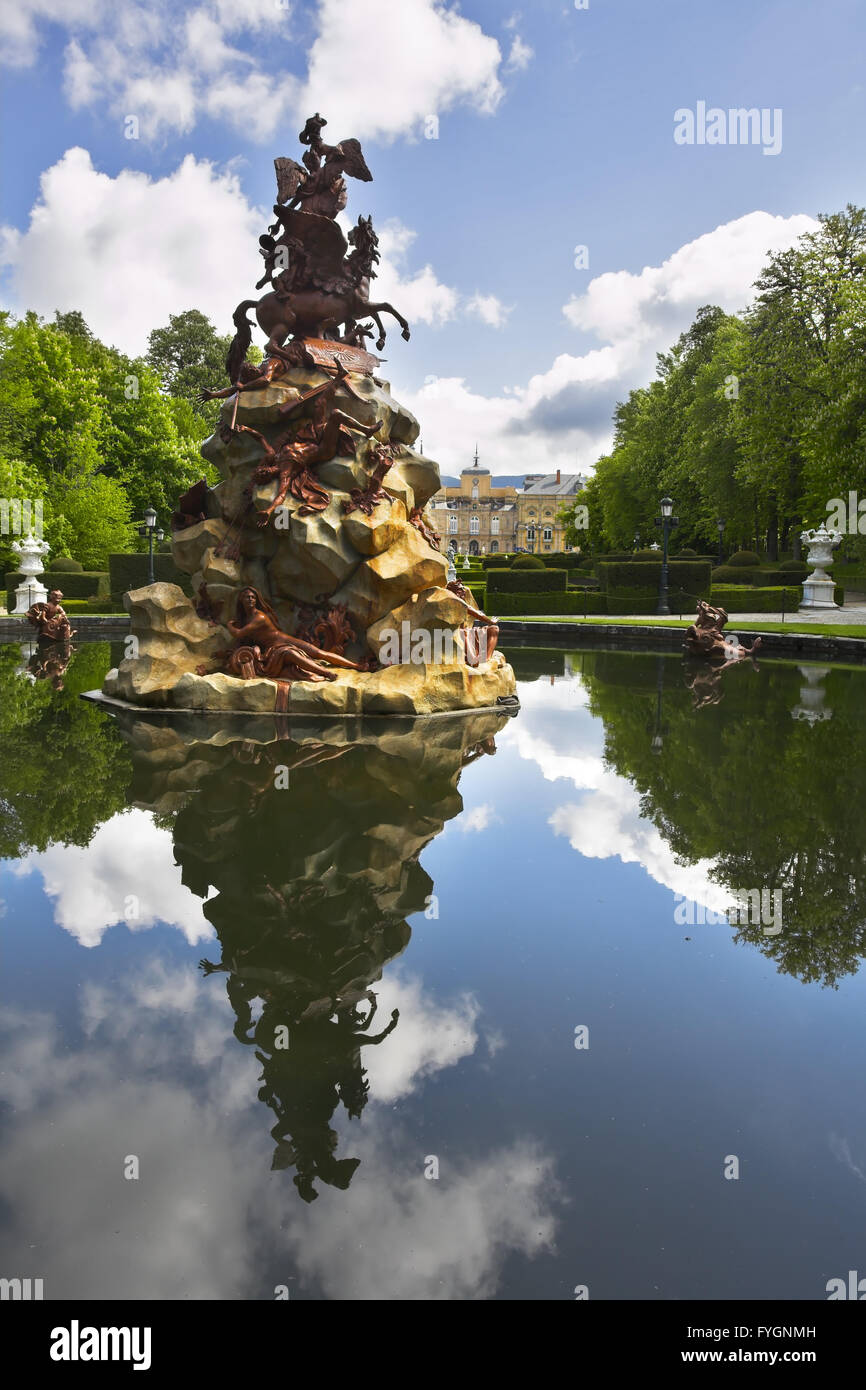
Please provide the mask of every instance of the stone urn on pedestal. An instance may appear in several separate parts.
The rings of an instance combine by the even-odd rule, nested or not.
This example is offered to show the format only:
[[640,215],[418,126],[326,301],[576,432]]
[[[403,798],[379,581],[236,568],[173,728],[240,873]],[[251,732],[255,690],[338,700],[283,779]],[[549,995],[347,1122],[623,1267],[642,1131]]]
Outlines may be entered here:
[[827,531],[823,523],[818,527],[801,533],[801,539],[808,547],[807,562],[815,566],[813,572],[803,583],[803,596],[799,610],[821,610],[834,609],[838,607],[834,600],[834,582],[824,568],[833,564],[834,551],[842,541],[842,534],[836,530]]
[[12,612],[16,615],[25,615],[34,603],[46,602],[48,591],[38,578],[43,573],[45,557],[50,548],[47,542],[36,538],[30,533],[20,541],[14,542],[11,547],[19,558],[19,570],[23,576],[22,582],[16,587],[15,594],[16,602]]

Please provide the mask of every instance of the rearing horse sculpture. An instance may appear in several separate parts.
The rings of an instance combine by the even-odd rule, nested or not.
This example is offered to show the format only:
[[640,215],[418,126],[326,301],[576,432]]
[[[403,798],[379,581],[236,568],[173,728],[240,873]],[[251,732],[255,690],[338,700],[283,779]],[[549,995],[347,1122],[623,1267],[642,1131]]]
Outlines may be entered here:
[[251,340],[251,326],[247,314],[255,309],[256,319],[268,339],[265,355],[279,356],[289,336],[339,340],[341,325],[346,339],[352,334],[359,320],[369,315],[378,327],[377,351],[384,347],[386,336],[379,314],[391,314],[401,326],[403,339],[410,340],[409,322],[387,301],[370,302],[369,293],[378,240],[368,220],[361,218],[351,234],[355,249],[346,257],[347,243],[337,222],[313,213],[289,211],[277,204],[274,211],[285,232],[274,244],[269,255],[285,247],[290,264],[273,279],[274,289],[257,300],[242,300],[232,318],[237,331],[226,361],[230,379],[235,380]]
[[335,218],[346,205],[345,175],[367,182],[372,178],[357,139],[345,139],[335,146],[325,144],[321,136],[326,120],[318,113],[309,118],[299,138],[307,148],[301,165],[291,158],[276,158],[277,190],[275,221],[258,241],[266,267],[256,289],[270,282],[272,290],[259,299],[242,300],[232,316],[236,331],[226,362],[230,382],[237,383],[251,338],[250,309],[267,337],[266,356],[290,361],[284,346],[289,337],[340,341],[357,346],[364,336],[358,321],[369,316],[378,326],[377,350],[384,348],[386,336],[379,314],[388,313],[399,322],[405,341],[411,336],[407,321],[388,301],[370,302],[370,285],[379,256],[371,219],[360,217],[349,235],[352,252]]

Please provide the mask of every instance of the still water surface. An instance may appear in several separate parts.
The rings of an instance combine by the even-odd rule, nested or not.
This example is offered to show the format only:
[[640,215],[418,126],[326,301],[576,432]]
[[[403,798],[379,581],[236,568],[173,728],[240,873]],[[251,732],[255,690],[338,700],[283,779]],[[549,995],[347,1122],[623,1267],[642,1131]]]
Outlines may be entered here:
[[[110,717],[77,696],[99,684],[111,654],[98,644],[76,654],[61,691],[26,676],[18,646],[0,647],[0,790],[3,921],[0,1089],[0,1275],[44,1278],[46,1298],[270,1299],[281,1285],[292,1299],[571,1299],[585,1285],[591,1299],[824,1299],[827,1279],[866,1269],[866,990],[859,966],[866,949],[866,671],[765,662],[696,686],[677,655],[509,650],[520,680],[520,715],[321,727]],[[739,889],[782,889],[782,925],[717,921]]]

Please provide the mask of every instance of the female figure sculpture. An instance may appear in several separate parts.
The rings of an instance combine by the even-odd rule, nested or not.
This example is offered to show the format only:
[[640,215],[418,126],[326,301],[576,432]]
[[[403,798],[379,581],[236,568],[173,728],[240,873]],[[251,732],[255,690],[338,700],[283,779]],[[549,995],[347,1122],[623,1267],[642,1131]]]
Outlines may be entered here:
[[238,643],[228,659],[227,674],[247,679],[259,676],[271,679],[317,681],[334,681],[337,674],[333,667],[358,671],[369,671],[371,661],[357,663],[282,631],[276,613],[255,588],[249,587],[242,590],[238,598],[236,619],[226,624]]

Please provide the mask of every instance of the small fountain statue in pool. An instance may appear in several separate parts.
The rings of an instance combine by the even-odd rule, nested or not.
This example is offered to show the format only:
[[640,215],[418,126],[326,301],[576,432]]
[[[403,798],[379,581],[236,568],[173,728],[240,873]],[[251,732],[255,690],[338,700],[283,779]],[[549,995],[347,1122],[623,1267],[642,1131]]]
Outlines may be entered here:
[[687,629],[684,642],[684,651],[691,656],[703,657],[708,660],[728,664],[754,655],[761,646],[761,638],[756,636],[750,648],[743,647],[737,638],[727,637],[723,630],[728,620],[728,613],[722,608],[713,606],[703,600],[699,600],[696,621]]
[[38,630],[38,641],[52,643],[69,643],[74,635],[67,615],[61,604],[63,593],[58,589],[53,589],[47,593],[47,601],[35,602],[27,611],[26,618]]
[[[237,306],[226,364],[228,383],[201,394],[222,402],[219,426],[200,451],[221,478],[213,487],[203,478],[179,499],[172,518],[172,553],[177,568],[191,577],[191,597],[176,585],[157,583],[126,595],[133,639],[129,655],[106,678],[104,694],[129,704],[179,710],[346,715],[417,715],[514,703],[515,674],[496,647],[497,625],[455,589],[427,504],[440,487],[439,466],[414,448],[420,427],[378,373],[381,360],[364,345],[377,325],[376,351],[387,341],[381,315],[395,317],[406,340],[410,326],[393,305],[369,297],[380,253],[371,218],[360,216],[346,238],[336,218],[348,201],[346,179],[371,180],[358,140],[324,143],[325,118],[316,113],[301,131],[302,162],[278,158],[274,222],[258,241],[265,269],[257,287],[268,291]],[[267,339],[262,363],[246,361],[252,333],[251,310]]]

